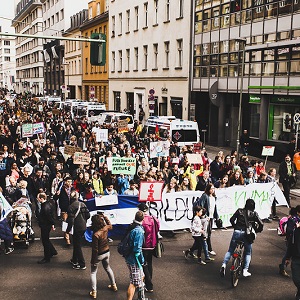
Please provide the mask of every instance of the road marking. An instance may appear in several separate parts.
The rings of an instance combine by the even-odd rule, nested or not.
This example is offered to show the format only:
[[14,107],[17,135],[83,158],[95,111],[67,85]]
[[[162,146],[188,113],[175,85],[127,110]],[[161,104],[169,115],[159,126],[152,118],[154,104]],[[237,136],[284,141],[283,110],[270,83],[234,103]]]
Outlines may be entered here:
[[[57,240],[64,239],[64,237],[50,237],[50,240]],[[35,238],[35,241],[40,240],[42,239],[40,238]]]
[[276,231],[278,229],[276,228],[268,228],[269,231]]

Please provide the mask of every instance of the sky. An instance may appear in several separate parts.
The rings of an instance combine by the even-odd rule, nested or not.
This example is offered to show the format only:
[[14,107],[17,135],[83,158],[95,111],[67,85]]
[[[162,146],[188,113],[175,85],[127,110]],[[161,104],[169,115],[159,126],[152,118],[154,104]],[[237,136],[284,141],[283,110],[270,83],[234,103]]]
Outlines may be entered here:
[[[0,0],[2,1],[0,2],[5,1],[5,5],[2,5],[0,10],[0,26],[3,28],[1,29],[6,31],[8,30],[7,28],[11,26],[11,21],[14,17],[14,4],[15,0]],[[11,20],[2,19],[1,17],[8,18]]]

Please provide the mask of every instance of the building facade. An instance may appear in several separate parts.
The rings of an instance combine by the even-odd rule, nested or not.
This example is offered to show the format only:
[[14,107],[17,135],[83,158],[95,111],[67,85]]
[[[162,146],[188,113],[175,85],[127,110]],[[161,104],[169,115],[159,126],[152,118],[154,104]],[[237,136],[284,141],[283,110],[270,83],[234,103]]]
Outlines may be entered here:
[[[73,41],[65,41],[65,54],[64,59],[65,73],[65,77],[64,82],[66,86],[68,92],[65,98],[76,99],[82,99],[82,53],[83,43],[75,40]],[[81,36],[80,27],[87,18],[87,9],[84,9],[71,17],[70,28],[65,31],[63,35],[64,37],[77,38]]]
[[192,96],[191,100],[194,104],[198,122],[202,130],[208,130],[208,142],[220,145],[226,144],[235,147],[238,136],[237,130],[239,105],[242,109],[241,129],[248,129],[251,137],[252,153],[260,156],[262,145],[275,145],[277,154],[285,152],[289,141],[294,134],[293,116],[300,109],[300,4],[298,0],[285,1],[253,0],[238,0],[234,1],[222,0],[195,0],[194,5],[194,42]]
[[[108,80],[108,76],[109,64],[107,59],[105,66],[97,66],[91,65],[90,60],[90,42],[85,42],[87,43],[83,43],[82,50],[82,78],[83,94],[82,96],[84,100],[96,100],[105,104],[108,109],[108,91],[109,87]],[[108,0],[95,0],[88,3],[88,17],[85,21],[80,27],[81,35],[85,38],[91,38],[93,33],[101,33],[107,35],[109,31],[108,30],[108,20],[109,16],[108,9]],[[108,53],[109,45],[109,40],[107,36],[106,42],[106,53]]]
[[160,1],[143,1],[139,0],[125,1],[116,0],[110,2],[109,13],[109,37],[110,41],[109,48],[109,108],[120,111],[126,109],[138,119],[139,112],[143,108],[146,118],[150,115],[173,115],[186,120],[189,116],[189,92],[190,88],[189,75],[190,70],[191,10],[190,1],[172,1],[168,0]]
[[[25,92],[28,93],[39,94],[43,93],[44,86],[43,69],[43,58],[42,51],[43,49],[42,40],[37,38],[30,38],[18,37],[15,39],[16,59],[16,81],[15,88],[16,92],[21,93]],[[43,30],[42,13],[42,3],[38,0],[20,0],[16,6],[15,15],[12,24],[17,34],[31,34],[42,35]]]
[[[43,34],[46,36],[62,36],[63,32],[70,28],[71,16],[72,16],[81,10],[86,6],[86,0],[78,0],[74,1],[66,0],[40,0],[42,4],[43,14]],[[62,95],[62,86],[65,85],[65,74],[67,67],[64,63],[65,42],[60,40],[48,40],[44,42],[43,46],[45,62],[44,67],[45,88],[47,94],[56,95]]]

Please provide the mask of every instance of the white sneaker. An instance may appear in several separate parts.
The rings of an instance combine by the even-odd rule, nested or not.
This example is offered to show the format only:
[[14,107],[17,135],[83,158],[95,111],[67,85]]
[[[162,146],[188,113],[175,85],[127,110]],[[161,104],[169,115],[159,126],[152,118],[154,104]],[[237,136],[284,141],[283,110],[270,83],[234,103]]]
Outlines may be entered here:
[[163,239],[163,235],[162,237],[161,234],[159,232],[157,233],[158,239]]
[[216,252],[212,250],[213,251],[208,251],[210,255],[215,256],[216,256]]
[[249,273],[247,269],[244,269],[243,272],[243,276],[246,277],[250,277],[251,275],[250,271]]

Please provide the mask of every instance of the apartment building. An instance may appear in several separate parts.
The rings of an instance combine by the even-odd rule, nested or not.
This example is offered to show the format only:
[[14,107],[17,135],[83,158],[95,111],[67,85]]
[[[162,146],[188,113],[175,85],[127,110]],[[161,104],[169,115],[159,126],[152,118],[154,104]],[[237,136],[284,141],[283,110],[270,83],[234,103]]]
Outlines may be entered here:
[[[64,68],[65,79],[64,81],[67,88],[67,92],[66,98],[75,99],[82,99],[82,53],[83,43],[79,41],[74,40],[72,41],[65,41],[65,45],[64,62],[63,61]],[[63,34],[64,37],[76,38],[81,37],[80,27],[87,18],[87,14],[88,10],[84,9],[71,17],[70,28],[66,30]]]
[[[82,71],[83,99],[88,100],[96,100],[105,104],[108,109],[108,88],[109,87],[108,78],[109,63],[107,58],[105,66],[95,66],[90,63],[90,42],[85,42],[82,46]],[[82,36],[90,39],[93,33],[103,33],[106,37],[106,56],[108,56],[109,42],[108,33],[109,35],[109,27],[108,23],[109,14],[108,10],[109,0],[95,0],[93,1],[89,1],[88,6],[88,16],[87,18],[80,28]]]
[[[17,37],[15,40],[16,58],[16,82],[15,86],[16,92],[21,93],[26,92],[36,94],[42,94],[44,89],[43,66],[44,65],[42,52],[43,48],[42,39],[32,38]],[[42,19],[42,3],[38,0],[20,0],[17,4],[15,12],[15,16],[12,22],[12,26],[13,26],[16,34],[32,34],[41,35],[43,31],[42,28],[43,24]]]
[[175,0],[153,0],[149,1],[133,0],[129,1],[111,0],[109,4],[109,37],[110,41],[109,48],[109,108],[118,110],[128,109],[137,119],[141,108],[145,111],[145,119],[150,115],[173,115],[177,117],[187,119],[190,111],[189,100],[190,41],[191,37],[191,1]]
[[241,102],[241,129],[248,129],[251,137],[251,152],[260,156],[262,145],[274,145],[279,158],[287,149],[287,145],[295,133],[293,121],[294,113],[299,112],[300,102],[300,4],[298,0],[287,1],[253,0],[195,0],[194,5],[194,45],[192,91],[192,99],[201,129],[208,130],[208,139],[211,143],[220,144],[236,145],[239,106]]
[[[66,0],[39,0],[42,4],[43,16],[43,35],[48,36],[62,36],[62,33],[71,27],[71,17],[86,7],[87,0],[78,0],[74,1]],[[47,94],[61,95],[62,93],[61,87],[66,84],[65,81],[65,74],[67,67],[64,63],[64,52],[65,43],[60,40],[48,40],[44,42],[43,47],[45,60],[44,69],[45,87]]]

